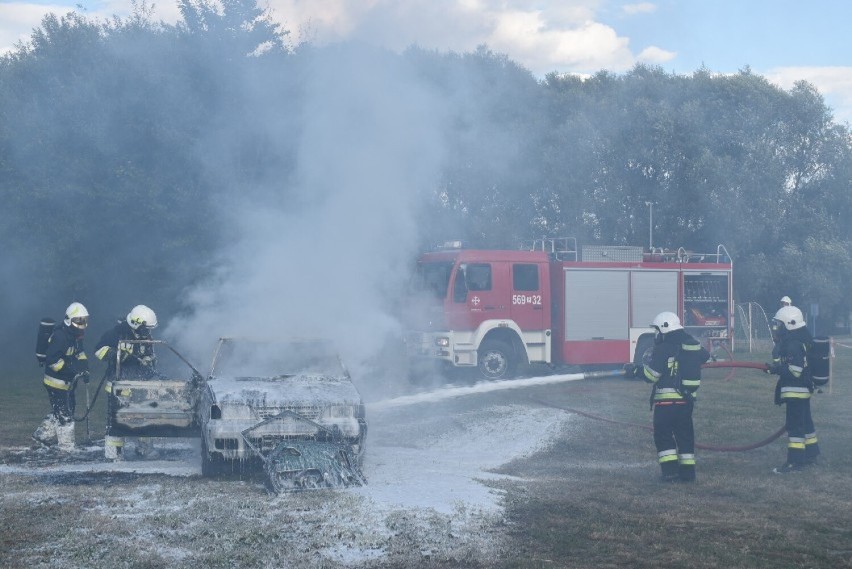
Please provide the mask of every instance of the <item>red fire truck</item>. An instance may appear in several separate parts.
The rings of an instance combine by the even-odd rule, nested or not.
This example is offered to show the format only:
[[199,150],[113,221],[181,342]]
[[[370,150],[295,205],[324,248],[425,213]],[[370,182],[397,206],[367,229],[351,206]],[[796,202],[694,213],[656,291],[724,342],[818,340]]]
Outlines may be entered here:
[[680,316],[686,330],[706,344],[726,344],[732,349],[733,330],[732,259],[722,244],[712,253],[697,254],[684,249],[668,250],[621,246],[584,246],[580,251],[574,238],[541,239],[522,250],[496,250],[464,249],[460,242],[452,242],[419,258],[417,265],[417,282],[426,299],[418,323],[405,339],[409,356],[418,359],[438,360],[455,367],[477,368],[483,377],[493,379],[511,378],[520,363],[588,366],[637,362],[653,341],[653,331],[648,325],[660,311],[674,311]]

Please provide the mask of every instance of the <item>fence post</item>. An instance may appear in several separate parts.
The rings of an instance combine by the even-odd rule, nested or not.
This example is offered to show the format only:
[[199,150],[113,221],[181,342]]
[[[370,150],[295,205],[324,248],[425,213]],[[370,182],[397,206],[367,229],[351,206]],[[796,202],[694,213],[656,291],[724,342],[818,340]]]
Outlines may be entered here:
[[833,371],[835,355],[834,341],[834,337],[832,335],[829,339],[830,352],[829,353],[829,390],[828,388],[829,394],[832,394],[833,382]]

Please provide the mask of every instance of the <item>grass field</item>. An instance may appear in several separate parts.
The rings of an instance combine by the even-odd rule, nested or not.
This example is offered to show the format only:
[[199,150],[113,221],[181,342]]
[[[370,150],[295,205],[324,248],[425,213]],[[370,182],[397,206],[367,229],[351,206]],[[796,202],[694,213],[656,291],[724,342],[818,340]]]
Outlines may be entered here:
[[[786,459],[786,435],[758,449],[741,452],[698,451],[697,484],[661,484],[649,426],[648,386],[641,382],[616,379],[591,380],[489,394],[490,403],[556,406],[596,414],[600,419],[575,415],[564,437],[550,448],[503,466],[499,472],[517,477],[489,483],[506,490],[504,525],[494,530],[502,537],[493,559],[488,562],[470,552],[429,556],[414,550],[410,555],[358,560],[357,567],[425,566],[544,567],[852,568],[852,349],[837,347],[833,384],[814,396],[812,403],[822,454],[819,465],[800,472],[778,476],[770,471]],[[114,520],[90,512],[92,502],[116,511],[124,493],[141,492],[129,481],[104,498],[89,487],[69,485],[66,492],[57,485],[45,490],[51,498],[0,502],[1,560],[8,564],[25,551],[42,566],[52,566],[52,532],[36,523],[42,519],[52,527],[80,527],[80,534],[64,536],[66,547],[72,547],[80,566],[155,567],[159,563],[140,554],[118,557],[104,548],[99,532],[110,532]],[[729,379],[725,370],[706,371],[695,416],[697,442],[705,445],[745,446],[768,437],[783,425],[783,408],[773,405],[774,378],[752,370],[740,370]],[[0,448],[28,445],[29,435],[47,410],[47,399],[36,374],[27,370],[1,378],[6,389],[0,403]],[[283,538],[263,526],[249,534],[211,528],[194,535],[198,549],[172,565],[190,567],[209,560],[204,551],[224,551],[230,557],[215,566],[267,567],[270,558],[257,555],[262,542]],[[186,500],[213,509],[245,510],[249,504],[267,516],[275,516],[275,504],[241,486],[222,486],[197,479],[190,484],[169,481],[183,493],[163,500]],[[161,509],[146,516],[164,539],[192,521],[192,514]],[[34,487],[28,480],[0,476],[0,487],[5,495]],[[319,505],[316,498],[288,498],[287,503],[305,516]],[[103,409],[95,409],[90,427],[96,439],[103,436]],[[412,520],[405,532],[413,544],[419,527]],[[330,566],[304,556],[296,566]],[[132,543],[134,529],[121,526],[118,533]],[[22,519],[41,528],[28,531]],[[762,359],[738,353],[737,359]],[[241,563],[242,539],[248,544]],[[203,496],[226,491],[234,495]],[[85,434],[78,424],[78,441]],[[511,431],[494,437],[512,437]]]
[[[852,567],[852,380],[852,351],[838,346],[832,385],[813,397],[812,406],[822,453],[818,467],[785,475],[772,474],[771,469],[785,462],[786,435],[761,448],[744,452],[698,451],[698,483],[691,485],[659,483],[651,432],[640,428],[587,420],[583,436],[570,439],[532,460],[509,465],[504,471],[531,480],[511,496],[509,512],[514,540],[513,559],[507,559],[503,566],[532,567],[812,567]],[[731,379],[721,370],[707,370],[694,416],[697,442],[717,446],[744,446],[765,439],[783,425],[784,409],[773,404],[774,378],[751,370],[741,370]],[[647,386],[625,381],[620,386],[583,384],[546,395],[549,404],[601,412],[612,419],[648,425]],[[751,359],[748,354],[737,354],[737,359]]]

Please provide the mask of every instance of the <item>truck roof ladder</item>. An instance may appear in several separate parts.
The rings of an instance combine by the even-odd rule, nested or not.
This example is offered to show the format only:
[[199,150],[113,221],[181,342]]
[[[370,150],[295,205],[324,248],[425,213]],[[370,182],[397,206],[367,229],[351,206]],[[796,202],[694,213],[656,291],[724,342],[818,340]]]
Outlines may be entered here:
[[548,253],[553,259],[563,261],[569,260],[576,261],[578,255],[576,238],[571,237],[561,237],[557,238],[547,238],[535,239],[530,247],[524,248],[534,251],[540,250]]

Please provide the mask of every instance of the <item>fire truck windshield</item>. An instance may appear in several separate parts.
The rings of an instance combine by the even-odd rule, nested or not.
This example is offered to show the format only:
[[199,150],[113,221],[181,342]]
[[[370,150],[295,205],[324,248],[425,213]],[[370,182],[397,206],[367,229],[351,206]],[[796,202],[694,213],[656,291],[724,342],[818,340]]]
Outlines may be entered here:
[[453,262],[431,262],[418,264],[417,271],[417,275],[414,281],[415,289],[419,291],[424,291],[433,295],[440,300],[446,297],[451,274],[453,266]]

